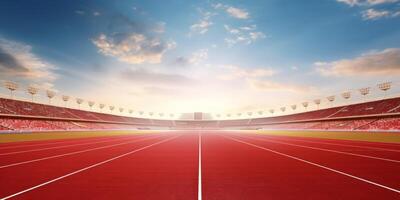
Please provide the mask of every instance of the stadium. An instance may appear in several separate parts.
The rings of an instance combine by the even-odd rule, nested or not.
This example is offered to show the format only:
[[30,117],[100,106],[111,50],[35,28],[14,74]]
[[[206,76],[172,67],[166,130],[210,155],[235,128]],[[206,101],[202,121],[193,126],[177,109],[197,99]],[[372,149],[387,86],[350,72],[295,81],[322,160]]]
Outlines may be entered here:
[[[158,1],[80,2],[76,1],[40,2],[4,1],[0,5],[0,56],[0,199],[230,199],[400,199],[400,49],[399,21],[398,1],[333,0],[324,2],[304,1],[306,5],[294,3],[289,9],[281,1],[252,2],[238,1],[171,2],[167,5],[159,5]],[[289,34],[286,26],[297,29]],[[353,33],[342,33],[342,26]],[[296,9],[292,12],[276,12]]]

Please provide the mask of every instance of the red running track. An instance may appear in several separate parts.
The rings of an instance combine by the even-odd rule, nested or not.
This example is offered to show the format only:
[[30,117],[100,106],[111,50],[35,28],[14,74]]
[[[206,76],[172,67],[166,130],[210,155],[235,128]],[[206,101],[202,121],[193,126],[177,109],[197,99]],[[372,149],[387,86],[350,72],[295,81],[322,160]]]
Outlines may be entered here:
[[[277,136],[271,136],[222,131],[178,131],[157,134],[120,136],[26,143],[12,143],[0,146],[0,198],[5,199],[215,199],[361,199],[400,199],[400,145],[391,144]],[[199,138],[201,138],[201,154],[199,154]]]

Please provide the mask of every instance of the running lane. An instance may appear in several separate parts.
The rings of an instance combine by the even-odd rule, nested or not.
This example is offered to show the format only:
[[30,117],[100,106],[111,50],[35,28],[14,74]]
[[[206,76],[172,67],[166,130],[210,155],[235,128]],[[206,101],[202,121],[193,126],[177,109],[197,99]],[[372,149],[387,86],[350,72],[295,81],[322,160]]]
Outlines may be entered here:
[[121,137],[118,136],[114,137],[110,137],[106,139],[89,141],[75,141],[75,143],[61,144],[55,146],[35,147],[30,147],[30,149],[18,150],[0,153],[0,167],[12,163],[22,162],[28,160],[38,159],[57,155],[79,151],[86,149],[90,149],[120,143],[127,141],[144,138],[157,137],[158,134],[150,134],[148,135],[133,135]]
[[[307,137],[297,136],[293,136],[273,135],[245,132],[250,134],[251,135],[256,135],[260,137],[266,137],[282,139],[295,140],[304,140],[312,142],[320,142],[340,145],[353,146],[360,146],[364,147],[377,148],[390,149],[400,151],[400,143],[394,143],[374,142],[363,141],[349,140],[336,139],[318,138]],[[349,133],[347,134],[363,134],[361,133],[347,132]],[[328,132],[326,132],[326,134],[331,134]],[[380,133],[375,133],[378,134]]]
[[69,145],[73,144],[90,142],[105,141],[110,139],[137,136],[144,135],[146,134],[132,134],[128,135],[124,135],[102,136],[97,137],[81,138],[69,138],[53,140],[45,140],[30,142],[17,142],[3,143],[6,145],[0,146],[0,154],[9,153],[9,152],[26,151],[35,149],[46,148]]
[[299,160],[279,154],[229,138],[223,135],[209,133],[203,135],[202,146],[203,149],[202,166],[203,199],[210,200],[260,199],[357,199],[399,199],[399,193],[394,192],[327,169]]
[[16,197],[15,199],[102,199],[153,199],[157,200],[180,199],[184,200],[197,199],[198,167],[198,134],[183,133],[172,139],[147,148],[80,172],[27,192]]
[[322,141],[310,138],[311,139],[286,138],[288,137],[271,136],[273,137],[263,135],[251,134],[235,134],[235,135],[246,138],[254,138],[258,140],[263,140],[278,143],[297,146],[307,148],[318,150],[317,149],[328,151],[339,151],[345,153],[357,154],[362,155],[374,157],[378,157],[386,159],[399,160],[400,163],[400,151],[393,148],[386,148],[370,146],[362,145],[356,145],[344,144],[339,140],[334,140],[330,142]]
[[[2,187],[0,187],[0,198],[19,192],[64,175],[86,167],[128,152],[133,151],[174,136],[175,134],[170,134],[166,135],[161,135],[160,137],[148,136],[148,138],[139,138],[133,137],[125,142],[131,142],[122,145],[114,146],[110,148],[99,149],[72,155],[59,157],[51,159],[14,166],[4,168],[0,168],[0,182],[2,183]],[[84,151],[87,147],[81,147]]]
[[276,151],[293,156],[325,166],[348,173],[352,175],[366,179],[395,189],[400,190],[400,175],[396,172],[400,171],[400,159],[394,160],[381,159],[381,157],[364,157],[365,154],[353,153],[347,153],[343,151],[328,151],[322,148],[316,148],[292,143],[284,143],[273,140],[266,140],[255,136],[249,137],[236,137],[235,138]]

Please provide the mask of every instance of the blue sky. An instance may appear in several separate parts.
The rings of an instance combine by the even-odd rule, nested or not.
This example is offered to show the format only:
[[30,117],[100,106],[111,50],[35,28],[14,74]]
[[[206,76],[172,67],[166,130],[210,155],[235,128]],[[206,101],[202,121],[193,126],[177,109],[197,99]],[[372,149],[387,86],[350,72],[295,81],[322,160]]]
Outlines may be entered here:
[[318,0],[296,1],[283,0],[253,1],[190,1],[186,0],[158,1],[154,0],[86,1],[77,0],[65,1],[5,0],[0,2],[0,79],[10,79],[27,84],[36,84],[42,88],[49,88],[58,92],[106,103],[119,105],[140,110],[167,112],[189,112],[193,111],[216,112],[238,112],[263,109],[306,101],[332,93],[364,86],[373,86],[382,81],[399,81],[400,70],[400,0]]

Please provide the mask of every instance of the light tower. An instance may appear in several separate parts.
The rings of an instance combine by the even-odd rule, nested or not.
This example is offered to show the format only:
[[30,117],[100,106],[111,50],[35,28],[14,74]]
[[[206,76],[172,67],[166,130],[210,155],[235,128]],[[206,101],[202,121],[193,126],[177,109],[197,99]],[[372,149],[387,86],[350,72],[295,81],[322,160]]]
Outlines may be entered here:
[[370,87],[365,87],[367,88],[360,88],[359,91],[362,96],[363,96],[363,100],[365,103],[366,98],[366,94],[367,96],[370,92]]
[[315,99],[314,102],[317,106],[317,110],[319,110],[319,106],[321,103],[321,99]]
[[274,113],[274,109],[270,109],[269,111],[271,114],[272,116]]
[[80,105],[85,101],[81,98],[76,98],[76,102],[78,105],[79,110],[80,109]]
[[9,81],[5,81],[4,83],[4,87],[8,89],[10,92],[10,98],[13,99],[13,95],[14,91],[18,89],[19,87],[19,85],[17,83]]
[[334,100],[335,102],[335,97],[333,94],[332,96],[328,96],[327,99],[331,104],[331,108],[333,105]]
[[101,103],[99,105],[100,110],[102,110],[105,106],[105,104]]
[[305,109],[306,111],[309,104],[308,102],[303,102],[302,104]]
[[88,104],[90,108],[91,111],[92,109],[92,108],[95,104],[95,102],[93,101],[88,101]]
[[70,97],[66,95],[62,95],[62,99],[65,103],[65,108],[67,105],[68,100],[69,102]]
[[115,106],[109,106],[110,111],[111,111],[112,113],[115,108]]
[[50,90],[46,90],[46,94],[49,100],[49,104],[51,104],[51,99],[57,94],[55,92]]
[[38,88],[33,86],[29,86],[27,89],[27,92],[31,95],[32,99],[32,103],[34,100],[34,94],[35,96],[38,92]]
[[343,98],[346,99],[346,100],[351,98],[351,92],[343,92],[342,95]]
[[381,83],[377,85],[379,89],[383,91],[384,93],[384,98],[386,98],[387,91],[391,89],[392,82],[383,82],[385,83]]

